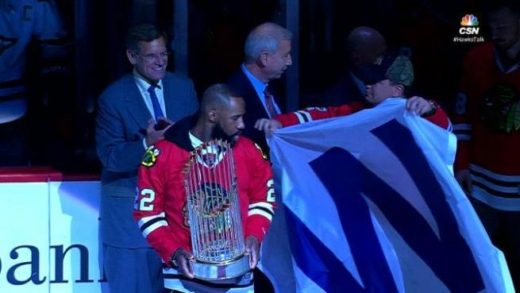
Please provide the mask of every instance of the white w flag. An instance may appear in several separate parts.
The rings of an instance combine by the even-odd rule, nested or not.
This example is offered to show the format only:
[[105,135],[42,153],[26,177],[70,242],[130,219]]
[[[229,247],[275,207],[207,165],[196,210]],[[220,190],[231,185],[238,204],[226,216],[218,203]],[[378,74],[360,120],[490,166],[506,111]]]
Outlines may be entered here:
[[[313,122],[279,130],[270,138],[271,153],[276,175],[281,180],[282,192],[278,211],[283,210],[286,218],[275,222],[263,246],[263,269],[274,282],[278,292],[455,292],[514,292],[510,276],[502,253],[492,245],[479,219],[454,178],[449,166],[453,163],[456,141],[451,133],[405,110],[405,101],[401,99],[388,99],[374,109],[365,110],[350,116]],[[283,237],[289,240],[290,254],[283,250]]]

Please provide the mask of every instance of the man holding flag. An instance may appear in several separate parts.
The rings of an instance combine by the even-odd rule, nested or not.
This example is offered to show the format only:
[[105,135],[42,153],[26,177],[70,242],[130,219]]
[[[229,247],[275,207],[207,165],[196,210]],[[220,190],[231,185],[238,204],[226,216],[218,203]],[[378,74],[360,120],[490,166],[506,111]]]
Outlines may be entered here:
[[[311,109],[277,116],[275,120],[259,120],[256,126],[268,132],[280,127],[309,121],[313,122],[277,130],[270,139],[271,156],[277,177],[281,178],[282,200],[290,245],[293,274],[296,292],[514,292],[508,269],[501,252],[492,245],[479,219],[456,181],[450,168],[454,161],[456,138],[448,131],[450,123],[443,111],[432,102],[419,98],[402,99],[405,87],[413,82],[413,67],[406,56],[399,56],[368,73],[381,76],[368,89],[367,102],[375,107],[362,111],[367,105],[353,104],[323,109]],[[279,268],[273,265],[264,267],[270,276],[276,276]],[[263,251],[266,256],[278,248],[265,242]],[[316,121],[324,118],[346,116],[341,118]]]
[[[405,98],[405,93],[412,84],[414,77],[413,66],[410,60],[406,55],[402,54],[396,56],[391,53],[387,53],[379,65],[371,64],[361,66],[360,73],[367,82],[367,94],[365,102],[355,102],[338,106],[333,106],[325,108],[312,107],[304,110],[279,115],[273,119],[259,119],[255,124],[255,128],[270,134],[274,131],[279,128],[311,121],[347,115],[351,114],[368,107],[374,106],[382,102],[388,98]],[[445,112],[433,101],[428,101],[421,97],[415,96],[406,100],[406,108],[410,111],[415,113],[444,128],[451,128],[449,120]]]

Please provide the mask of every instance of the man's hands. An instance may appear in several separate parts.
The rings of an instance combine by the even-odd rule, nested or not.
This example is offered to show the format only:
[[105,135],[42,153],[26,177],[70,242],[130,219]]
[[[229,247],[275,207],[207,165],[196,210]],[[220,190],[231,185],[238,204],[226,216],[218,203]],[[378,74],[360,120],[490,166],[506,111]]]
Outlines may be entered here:
[[431,113],[433,114],[436,109],[437,109],[434,103],[426,100],[423,98],[418,96],[414,96],[406,100],[406,109],[411,112],[413,112],[419,115],[422,115],[426,114]]
[[166,118],[159,118],[156,122],[154,128],[156,130],[161,130],[165,129],[174,124],[172,121]]
[[194,278],[192,263],[194,260],[194,256],[190,253],[181,248],[180,248],[176,250],[171,259],[173,265],[177,267],[180,272],[185,276],[189,278]]
[[146,141],[146,145],[149,146],[156,143],[158,141],[164,139],[164,134],[168,128],[172,126],[175,123],[165,118],[160,118],[157,122],[153,119],[148,120],[148,125],[146,131],[146,135],[145,139]]
[[263,119],[259,119],[256,121],[254,126],[257,130],[264,131],[267,136],[273,135],[271,134],[278,129],[283,127],[281,123],[278,121],[279,120],[262,118]]
[[259,242],[255,236],[248,236],[245,241],[246,253],[246,255],[249,255],[249,263],[250,269],[254,269],[257,266],[259,258],[259,249],[260,245]]
[[[171,262],[177,269],[180,272],[185,276],[189,278],[194,278],[192,263],[194,262],[194,256],[190,253],[179,247],[175,252],[171,258]],[[246,254],[245,254],[249,256],[249,265],[252,270],[257,266],[259,258],[259,250],[260,246],[259,242],[255,236],[248,236],[245,241]]]

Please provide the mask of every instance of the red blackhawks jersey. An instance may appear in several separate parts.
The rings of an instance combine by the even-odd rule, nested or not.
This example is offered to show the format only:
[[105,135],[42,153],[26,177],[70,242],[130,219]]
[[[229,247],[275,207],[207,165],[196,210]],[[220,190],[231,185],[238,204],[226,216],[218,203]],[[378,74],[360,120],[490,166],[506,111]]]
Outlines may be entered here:
[[[185,189],[185,174],[193,148],[189,150],[189,142],[177,143],[167,140],[163,140],[148,149],[138,173],[138,191],[134,211],[134,216],[138,221],[140,229],[150,244],[159,254],[166,265],[170,265],[170,259],[177,249],[182,248],[187,251],[192,251],[187,206],[186,208],[187,196]],[[247,138],[240,137],[232,149],[235,163],[239,206],[241,214],[243,230],[245,238],[253,235],[261,242],[269,227],[273,214],[273,206],[275,202],[272,175],[270,164],[257,146]],[[188,140],[188,133],[181,134]]]
[[496,57],[493,44],[486,43],[470,51],[464,60],[464,69],[461,82],[461,91],[457,98],[455,123],[454,130],[459,142],[456,165],[456,170],[470,169],[473,186],[473,196],[486,203],[498,209],[507,210],[520,210],[520,134],[520,104],[519,100],[520,86],[520,69],[518,64],[508,68],[504,68]]
[[[357,102],[337,106],[333,106],[324,108],[318,107],[311,107],[303,110],[279,115],[276,118],[284,127],[316,120],[349,115],[359,111],[367,107],[366,103]],[[433,114],[424,118],[435,124],[446,129],[450,128],[451,124],[445,112],[440,107]]]

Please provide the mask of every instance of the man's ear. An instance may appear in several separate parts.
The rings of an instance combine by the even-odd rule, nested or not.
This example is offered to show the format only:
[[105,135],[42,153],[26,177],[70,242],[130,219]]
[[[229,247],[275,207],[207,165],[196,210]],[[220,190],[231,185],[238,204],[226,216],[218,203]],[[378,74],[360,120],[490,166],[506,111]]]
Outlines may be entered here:
[[400,84],[395,84],[393,88],[394,92],[394,96],[403,96],[404,94],[404,85]]
[[260,67],[266,67],[269,59],[270,58],[269,53],[266,52],[262,52],[259,57],[258,60]]
[[128,49],[126,51],[126,55],[129,61],[132,65],[135,65],[137,62],[137,53],[132,50]]
[[208,120],[212,123],[217,123],[218,119],[218,113],[216,109],[213,109],[208,112]]

